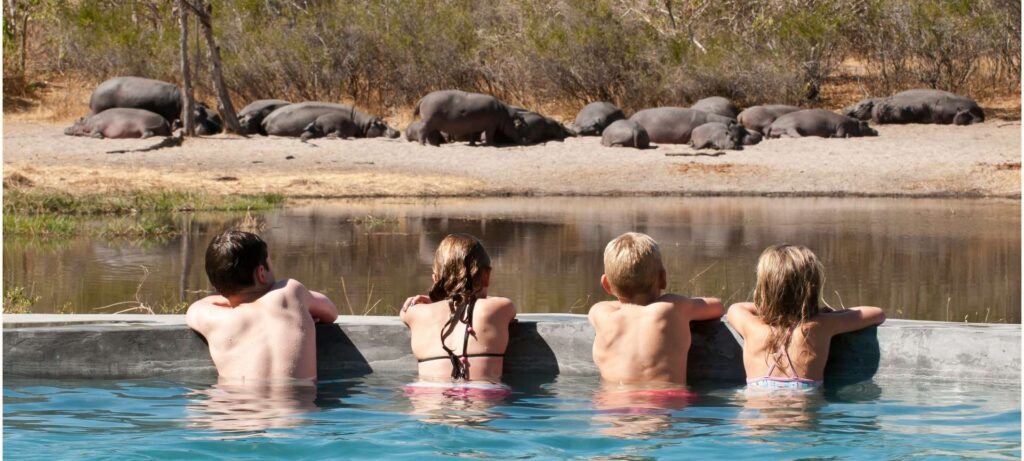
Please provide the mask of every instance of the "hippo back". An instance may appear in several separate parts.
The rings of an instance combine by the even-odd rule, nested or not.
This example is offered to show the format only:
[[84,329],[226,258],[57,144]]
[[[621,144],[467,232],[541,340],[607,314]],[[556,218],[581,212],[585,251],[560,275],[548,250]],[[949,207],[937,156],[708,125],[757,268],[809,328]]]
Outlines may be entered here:
[[94,114],[99,113],[111,108],[131,108],[147,110],[160,115],[170,123],[180,119],[182,108],[182,98],[181,93],[177,86],[163,81],[136,77],[117,77],[108,80],[97,86],[90,99],[90,109]]
[[340,112],[352,115],[356,112],[353,107],[341,104],[320,102],[303,102],[280,107],[267,115],[262,124],[264,131],[269,135],[296,137],[301,136],[306,127],[323,115],[334,112]]
[[674,144],[688,144],[693,129],[706,123],[716,121],[726,123],[734,121],[733,119],[693,109],[676,107],[659,107],[639,111],[629,118],[636,122],[646,130],[651,143]]
[[785,114],[801,110],[799,107],[787,105],[761,105],[750,107],[744,110],[737,115],[737,121],[750,131],[764,134],[769,126],[779,117]]
[[692,109],[699,110],[709,113],[731,118],[736,118],[740,111],[733,102],[726,98],[718,96],[714,96],[701,99],[691,106]]
[[266,135],[266,133],[262,128],[262,123],[265,118],[276,109],[292,104],[288,101],[277,99],[265,99],[252,102],[240,110],[238,114],[238,119],[240,124],[247,134],[261,134]]

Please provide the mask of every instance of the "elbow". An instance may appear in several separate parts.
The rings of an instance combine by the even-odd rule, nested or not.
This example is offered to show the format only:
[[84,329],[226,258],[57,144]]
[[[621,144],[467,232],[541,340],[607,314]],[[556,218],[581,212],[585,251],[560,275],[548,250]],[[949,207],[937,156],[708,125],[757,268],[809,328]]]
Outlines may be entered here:
[[882,309],[878,309],[877,317],[876,318],[875,325],[880,325],[884,323],[886,319],[886,317],[885,313]]

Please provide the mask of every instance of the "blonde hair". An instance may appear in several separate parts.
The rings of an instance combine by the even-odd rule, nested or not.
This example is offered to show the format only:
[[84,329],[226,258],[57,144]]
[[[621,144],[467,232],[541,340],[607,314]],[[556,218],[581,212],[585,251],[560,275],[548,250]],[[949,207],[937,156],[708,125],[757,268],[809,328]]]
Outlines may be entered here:
[[[762,321],[771,328],[768,343],[769,356],[789,344],[793,330],[819,312],[820,294],[824,280],[823,267],[814,253],[806,247],[798,245],[774,245],[765,249],[759,259],[756,272],[757,278],[753,296],[758,315]],[[783,363],[776,363],[780,368],[785,369]]]
[[627,232],[609,242],[604,251],[604,272],[610,284],[620,296],[629,296],[649,292],[656,289],[659,281],[659,273],[664,270],[659,247],[656,241],[648,235],[635,232]]
[[[477,238],[468,234],[450,234],[440,244],[436,251],[433,265],[434,283],[428,295],[433,302],[447,300],[451,316],[442,328],[440,337],[442,346],[452,363],[452,379],[469,379],[468,361],[458,360],[454,350],[445,345],[445,339],[451,334],[458,323],[465,323],[467,327],[466,340],[472,332],[473,307],[484,288],[483,283],[484,274],[491,269],[490,258]],[[462,356],[464,360],[468,352],[464,343]]]

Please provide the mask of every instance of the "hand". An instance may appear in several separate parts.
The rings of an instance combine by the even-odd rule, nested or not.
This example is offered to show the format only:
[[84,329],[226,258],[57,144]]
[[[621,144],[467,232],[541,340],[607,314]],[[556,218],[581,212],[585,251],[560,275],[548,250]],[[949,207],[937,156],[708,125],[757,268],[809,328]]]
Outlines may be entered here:
[[430,296],[425,295],[417,295],[407,299],[404,303],[401,310],[404,314],[411,306],[418,304],[426,304],[431,302]]

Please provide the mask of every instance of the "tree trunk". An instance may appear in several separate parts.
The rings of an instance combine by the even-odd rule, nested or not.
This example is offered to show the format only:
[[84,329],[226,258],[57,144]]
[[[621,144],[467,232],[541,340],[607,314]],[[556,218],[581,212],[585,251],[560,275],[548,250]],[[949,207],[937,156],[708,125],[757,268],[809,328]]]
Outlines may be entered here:
[[229,130],[235,133],[244,135],[238,122],[236,113],[231,102],[229,94],[223,80],[219,49],[214,38],[211,18],[212,14],[212,6],[205,3],[205,0],[183,0],[190,6],[198,18],[207,44],[207,50],[210,61],[213,80],[220,104],[219,110]]
[[183,129],[186,136],[195,136],[194,109],[194,97],[191,78],[191,72],[188,54],[188,28],[189,10],[185,5],[183,0],[179,0],[178,3],[180,31],[180,42],[181,66],[183,85],[183,112],[181,117],[183,125]]
[[23,12],[21,36],[20,65],[20,72],[22,76],[26,75],[26,65],[27,45],[28,23],[30,15],[28,11]]

